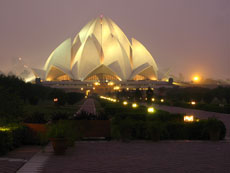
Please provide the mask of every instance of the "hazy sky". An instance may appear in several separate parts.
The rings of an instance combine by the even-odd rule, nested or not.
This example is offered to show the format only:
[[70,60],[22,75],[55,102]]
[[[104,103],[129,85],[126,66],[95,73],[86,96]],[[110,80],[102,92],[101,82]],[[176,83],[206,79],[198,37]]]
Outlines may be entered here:
[[63,41],[69,37],[73,38],[88,21],[102,14],[111,18],[120,27],[130,40],[132,36],[143,43],[150,52],[161,69],[170,67],[175,76],[181,73],[188,79],[195,73],[201,74],[204,78],[230,78],[230,0],[0,0],[0,71],[6,71],[12,63],[12,59],[21,56],[30,67],[42,68],[50,53]]

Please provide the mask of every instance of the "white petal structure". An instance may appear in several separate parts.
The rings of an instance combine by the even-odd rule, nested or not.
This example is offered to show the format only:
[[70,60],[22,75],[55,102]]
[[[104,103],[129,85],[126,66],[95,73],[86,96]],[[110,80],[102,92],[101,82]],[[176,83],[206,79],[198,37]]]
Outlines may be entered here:
[[36,77],[39,77],[44,80],[58,81],[59,80],[79,80],[83,81],[94,80],[98,80],[102,81],[107,80],[118,80],[120,81],[144,79],[157,80],[157,66],[154,59],[148,51],[139,41],[132,39],[132,46],[127,37],[117,25],[110,19],[106,17],[99,17],[90,21],[90,22],[82,28],[80,32],[77,34],[72,43],[70,38],[61,43],[51,54],[46,62],[43,70],[33,69],[34,73]]

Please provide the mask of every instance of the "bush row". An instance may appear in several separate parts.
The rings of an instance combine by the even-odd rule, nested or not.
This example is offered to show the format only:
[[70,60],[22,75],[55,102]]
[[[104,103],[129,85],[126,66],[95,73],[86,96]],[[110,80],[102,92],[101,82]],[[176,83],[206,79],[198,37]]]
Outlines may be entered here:
[[[112,125],[112,137],[116,139],[136,139],[159,140],[214,140],[220,140],[224,139],[226,132],[225,126],[221,121],[217,120],[202,120],[198,122],[187,123],[175,121],[169,121],[165,122],[161,121],[144,121],[136,120],[129,118],[127,118],[120,121],[113,120]],[[212,126],[209,121],[215,121],[215,125],[218,127],[214,131]]]
[[222,121],[218,120],[214,118],[209,118],[209,119],[191,122],[184,122],[182,114],[172,114],[168,112],[157,110],[152,114],[148,114],[145,106],[139,106],[138,108],[134,109],[129,106],[124,107],[124,106],[118,103],[113,103],[102,100],[101,103],[105,110],[106,114],[108,114],[112,120],[112,137],[116,139],[141,139],[164,140],[185,140],[183,139],[192,140],[219,140],[224,139],[226,132],[225,126]]
[[40,144],[47,143],[47,139],[43,139],[43,137],[39,134],[37,134],[29,129],[29,128],[25,126],[20,124],[21,125],[12,125],[2,128],[0,128],[0,155],[6,154],[9,151],[24,144],[26,145],[29,144]]

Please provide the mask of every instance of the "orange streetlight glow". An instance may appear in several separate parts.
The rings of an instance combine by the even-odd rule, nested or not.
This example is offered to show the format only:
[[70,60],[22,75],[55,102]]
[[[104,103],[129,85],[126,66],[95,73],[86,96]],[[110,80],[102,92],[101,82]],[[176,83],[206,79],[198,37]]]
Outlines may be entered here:
[[126,106],[128,103],[127,101],[124,101],[123,104],[124,105]]
[[199,82],[200,81],[200,77],[196,75],[196,76],[193,77],[193,82]]
[[150,107],[147,109],[148,113],[154,113],[154,111],[155,111],[153,107]]
[[194,120],[194,116],[192,115],[185,115],[184,118],[184,122],[193,122]]
[[197,103],[195,101],[191,101],[191,104],[194,105]]
[[135,103],[133,103],[132,106],[133,108],[137,108],[139,106]]

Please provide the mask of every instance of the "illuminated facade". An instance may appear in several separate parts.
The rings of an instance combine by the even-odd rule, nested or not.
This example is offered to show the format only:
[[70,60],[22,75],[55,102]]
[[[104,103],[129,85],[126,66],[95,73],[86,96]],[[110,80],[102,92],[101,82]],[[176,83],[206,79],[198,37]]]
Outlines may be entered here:
[[87,23],[75,37],[73,41],[69,38],[59,45],[50,55],[46,62],[43,70],[33,69],[35,76],[45,81],[58,81],[69,80],[92,81],[116,81],[139,80],[157,80],[157,73],[158,69],[154,59],[145,47],[140,42],[133,38],[131,43],[119,27],[110,19],[106,17],[101,16]]

